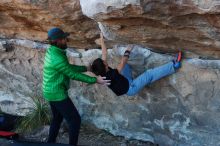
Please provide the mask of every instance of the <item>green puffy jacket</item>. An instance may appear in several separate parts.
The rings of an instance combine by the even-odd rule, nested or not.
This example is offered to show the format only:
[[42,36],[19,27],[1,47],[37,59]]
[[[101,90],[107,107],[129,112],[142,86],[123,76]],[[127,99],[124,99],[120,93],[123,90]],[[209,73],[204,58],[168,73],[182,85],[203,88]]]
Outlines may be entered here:
[[43,95],[46,100],[51,101],[60,101],[68,97],[68,91],[70,80],[71,79],[80,81],[85,82],[91,84],[96,83],[97,79],[95,77],[91,77],[87,75],[80,73],[87,71],[86,67],[84,66],[78,66],[69,64],[65,51],[61,49],[51,45],[47,50],[45,56],[43,74]]

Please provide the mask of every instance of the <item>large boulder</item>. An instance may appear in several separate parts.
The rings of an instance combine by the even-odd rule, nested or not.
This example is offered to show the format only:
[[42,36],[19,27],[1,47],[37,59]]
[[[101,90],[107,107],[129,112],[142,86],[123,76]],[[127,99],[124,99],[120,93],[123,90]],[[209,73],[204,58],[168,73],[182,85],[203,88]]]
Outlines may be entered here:
[[[46,32],[52,27],[59,27],[71,33],[69,44],[73,47],[82,48],[97,48],[95,41],[98,37],[99,27],[109,41],[106,41],[108,47],[112,47],[114,44],[119,43],[123,44],[132,43],[139,44],[150,48],[155,51],[170,52],[176,52],[179,48],[185,51],[187,56],[193,57],[198,56],[202,58],[219,58],[219,23],[218,19],[219,15],[219,2],[211,0],[183,0],[179,1],[173,0],[165,1],[143,0],[79,0],[65,0],[61,1],[47,0],[21,0],[17,1],[11,0],[0,0],[0,9],[1,13],[0,18],[2,20],[0,24],[0,38],[12,38],[27,39],[39,41],[45,41],[47,37]],[[100,22],[98,28],[97,22]]]
[[163,1],[148,0],[80,0],[83,13],[87,16],[99,22],[100,22],[100,27],[105,37],[119,43],[132,43],[144,45],[154,49],[154,50],[166,52],[173,52],[181,49],[186,52],[190,52],[194,55],[198,55],[207,58],[220,58],[220,44],[219,35],[220,31],[219,28],[220,24],[219,22],[220,4],[218,0],[161,0]]
[[[77,105],[83,119],[94,124],[98,127],[106,130],[115,135],[120,135],[130,139],[136,139],[158,143],[162,146],[171,146],[175,145],[184,146],[206,146],[204,145],[214,146],[219,145],[219,130],[220,126],[219,121],[220,120],[219,107],[220,103],[219,96],[220,90],[219,88],[220,82],[219,78],[220,60],[214,60],[188,59],[183,61],[183,66],[179,71],[150,85],[145,88],[135,96],[131,97],[127,96],[117,96],[107,87],[99,85],[87,85],[76,82],[73,82],[70,94],[73,100]],[[139,46],[136,46],[129,62],[133,69],[135,78],[145,70],[156,67],[172,60],[172,56],[157,54]],[[100,57],[100,50],[93,50],[83,54],[83,58],[75,62],[78,63],[82,62],[85,64],[89,63],[92,58]],[[116,57],[119,53],[123,54],[118,50],[124,49],[123,46],[116,49],[116,51],[109,51],[109,64],[115,67],[119,61],[120,57]]]

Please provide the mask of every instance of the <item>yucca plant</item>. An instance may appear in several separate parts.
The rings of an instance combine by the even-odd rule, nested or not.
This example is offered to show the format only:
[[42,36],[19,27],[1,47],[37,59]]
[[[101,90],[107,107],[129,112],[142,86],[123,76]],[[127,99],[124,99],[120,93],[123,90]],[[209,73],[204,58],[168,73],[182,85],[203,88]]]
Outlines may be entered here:
[[30,132],[34,129],[41,127],[41,126],[49,124],[50,120],[50,110],[48,104],[42,98],[36,97],[38,98],[33,98],[33,107],[27,115],[22,118],[21,119],[18,123],[17,130],[15,131],[22,132]]

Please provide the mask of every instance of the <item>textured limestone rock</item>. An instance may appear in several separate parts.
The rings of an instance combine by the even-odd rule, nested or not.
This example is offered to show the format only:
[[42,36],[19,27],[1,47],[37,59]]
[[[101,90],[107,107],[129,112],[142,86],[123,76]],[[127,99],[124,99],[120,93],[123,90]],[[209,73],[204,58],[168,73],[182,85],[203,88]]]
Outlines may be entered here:
[[[98,85],[93,86],[81,84],[79,88],[79,83],[74,82],[69,93],[79,109],[83,119],[93,123],[98,127],[109,131],[115,135],[120,135],[129,138],[139,139],[158,143],[163,146],[172,145],[193,145],[197,146],[206,145],[210,145],[215,146],[219,144],[219,114],[218,114],[220,102],[218,98],[220,90],[219,87],[220,82],[219,78],[220,60],[211,60],[189,59],[183,61],[183,68],[175,74],[156,82],[142,90],[138,95],[133,97],[123,96],[118,97],[106,87]],[[135,51],[136,55],[131,56],[129,64],[131,64],[134,70],[134,76],[136,76],[144,71],[144,70],[158,66],[172,59],[172,57],[168,55],[160,55],[136,46]],[[91,58],[87,57],[90,53],[95,58],[101,55],[99,49],[83,54],[83,59],[76,61],[79,62],[88,63]],[[120,59],[116,57],[121,52],[117,50],[113,52],[109,51],[110,55],[109,61],[112,66],[116,66]],[[122,45],[120,50],[124,49]]]
[[[218,127],[220,126],[218,120],[219,103],[218,99],[220,91],[219,85],[220,83],[219,77],[220,63],[218,60],[210,60],[190,59],[183,61],[183,67],[179,72],[161,80],[147,87],[136,96],[132,97],[122,96],[118,97],[106,87],[95,85],[95,91],[93,86],[88,86],[83,84],[78,88],[78,84],[74,82],[70,92],[72,98],[77,105],[83,118],[90,122],[94,123],[97,127],[108,130],[115,135],[121,135],[130,138],[140,139],[148,141],[153,141],[163,146],[178,145],[216,145],[219,140],[217,132],[219,132]],[[142,48],[137,49],[137,45],[136,47],[135,55],[131,56],[129,64],[131,64],[136,74],[135,77],[146,69],[152,68],[162,64],[172,59],[171,56],[156,54]],[[83,61],[83,63],[87,64],[91,58],[87,56],[92,53],[94,58],[101,56],[99,50],[84,53],[83,59],[75,62]],[[111,52],[109,60],[110,64],[114,66],[119,62],[119,58],[115,57],[121,52],[116,49],[117,51]],[[114,64],[113,62],[111,56],[114,56]]]
[[196,54],[202,57],[219,58],[220,56],[219,49],[220,51],[219,28],[220,24],[219,22],[220,4],[218,0],[166,0],[168,1],[142,0],[80,0],[83,13],[89,17],[92,18],[101,23],[101,27],[100,27],[106,38],[122,43],[132,43],[145,45],[158,51],[172,52],[181,49],[186,52],[188,51],[195,55]]
[[[45,0],[21,0],[17,1],[13,0],[2,0],[0,3],[0,19],[2,20],[0,24],[0,38],[11,38],[28,39],[40,41],[44,41],[46,38],[46,33],[49,28],[56,26],[60,27],[71,33],[70,40],[70,45],[73,47],[84,48],[94,48],[98,46],[94,43],[98,36],[98,26],[95,21],[100,22],[100,28],[104,34],[104,36],[108,39],[107,43],[111,48],[112,44],[121,43],[123,44],[132,43],[143,45],[151,48],[155,51],[172,52],[181,49],[187,52],[187,56],[200,56],[203,58],[219,58],[219,23],[218,19],[219,15],[219,1],[207,0],[177,0],[165,1],[141,0],[82,0],[65,0],[61,1]],[[88,16],[94,20],[89,19]]]
[[[1,52],[0,59],[0,104],[1,110],[5,112],[10,113],[21,115],[25,115],[33,106],[32,98],[36,98],[36,96],[40,96],[40,86],[39,82],[41,81],[41,76],[42,64],[39,63],[42,57],[42,52],[36,52],[34,49],[32,50],[29,49],[17,44],[9,43],[10,41],[3,41],[7,45],[12,47],[12,49],[5,52]],[[16,42],[12,39],[11,42]]]
[[[155,142],[163,146],[171,145],[186,146],[203,146],[207,145],[212,146],[220,145],[219,132],[220,127],[219,120],[220,101],[219,96],[220,90],[219,86],[220,82],[219,77],[220,64],[219,60],[184,59],[183,66],[177,73],[156,82],[144,88],[138,95],[132,97],[124,96],[116,96],[111,90],[104,86],[96,85],[89,85],[75,81],[73,81],[69,93],[81,114],[82,118],[85,122],[94,124],[99,128],[103,129],[115,135],[123,136],[129,139],[136,139]],[[36,43],[31,50],[22,40],[14,40],[10,42],[9,40],[3,40],[12,46],[13,50],[1,53],[0,58],[0,108],[4,111],[24,115],[31,107],[31,98],[41,95],[42,70],[44,51],[44,45]],[[165,54],[158,54],[136,45],[131,56],[129,62],[133,69],[133,73],[135,77],[147,69],[153,68],[172,60],[172,56]],[[68,56],[75,56],[74,64],[88,64],[95,58],[100,56],[100,50],[90,50],[85,52],[81,52],[82,58],[76,58],[78,53],[70,52]],[[108,60],[110,65],[114,67],[119,63],[120,55],[124,53],[125,46],[120,46],[116,46],[113,50],[109,50],[109,56]]]
[[5,48],[6,42],[2,41],[0,45],[0,52],[2,52],[6,51],[6,46]]
[[52,27],[60,27],[67,31],[71,33],[70,40],[70,44],[74,47],[85,48],[95,46],[95,42],[94,41],[97,37],[98,32],[98,28],[96,23],[82,14],[79,2],[78,0],[64,0],[60,1],[48,0],[21,0],[17,1],[13,0],[0,0],[0,21],[1,19],[0,27],[0,38],[11,38],[28,39],[40,41],[45,41],[47,37],[46,32]]

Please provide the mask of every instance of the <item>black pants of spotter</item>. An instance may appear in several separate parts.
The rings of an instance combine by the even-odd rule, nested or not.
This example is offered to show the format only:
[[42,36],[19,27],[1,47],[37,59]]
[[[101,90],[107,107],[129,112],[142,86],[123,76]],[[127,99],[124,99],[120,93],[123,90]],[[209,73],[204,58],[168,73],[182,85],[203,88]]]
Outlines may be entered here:
[[69,144],[72,145],[76,146],[78,142],[78,137],[80,128],[81,120],[80,116],[76,108],[70,98],[67,98],[67,99],[60,101],[55,101],[49,102],[50,106],[51,106],[52,114],[53,115],[50,127],[48,141],[46,142],[50,143],[54,143],[56,142],[56,138],[58,134],[60,127],[61,124],[63,120],[63,118],[65,119],[69,127]]

